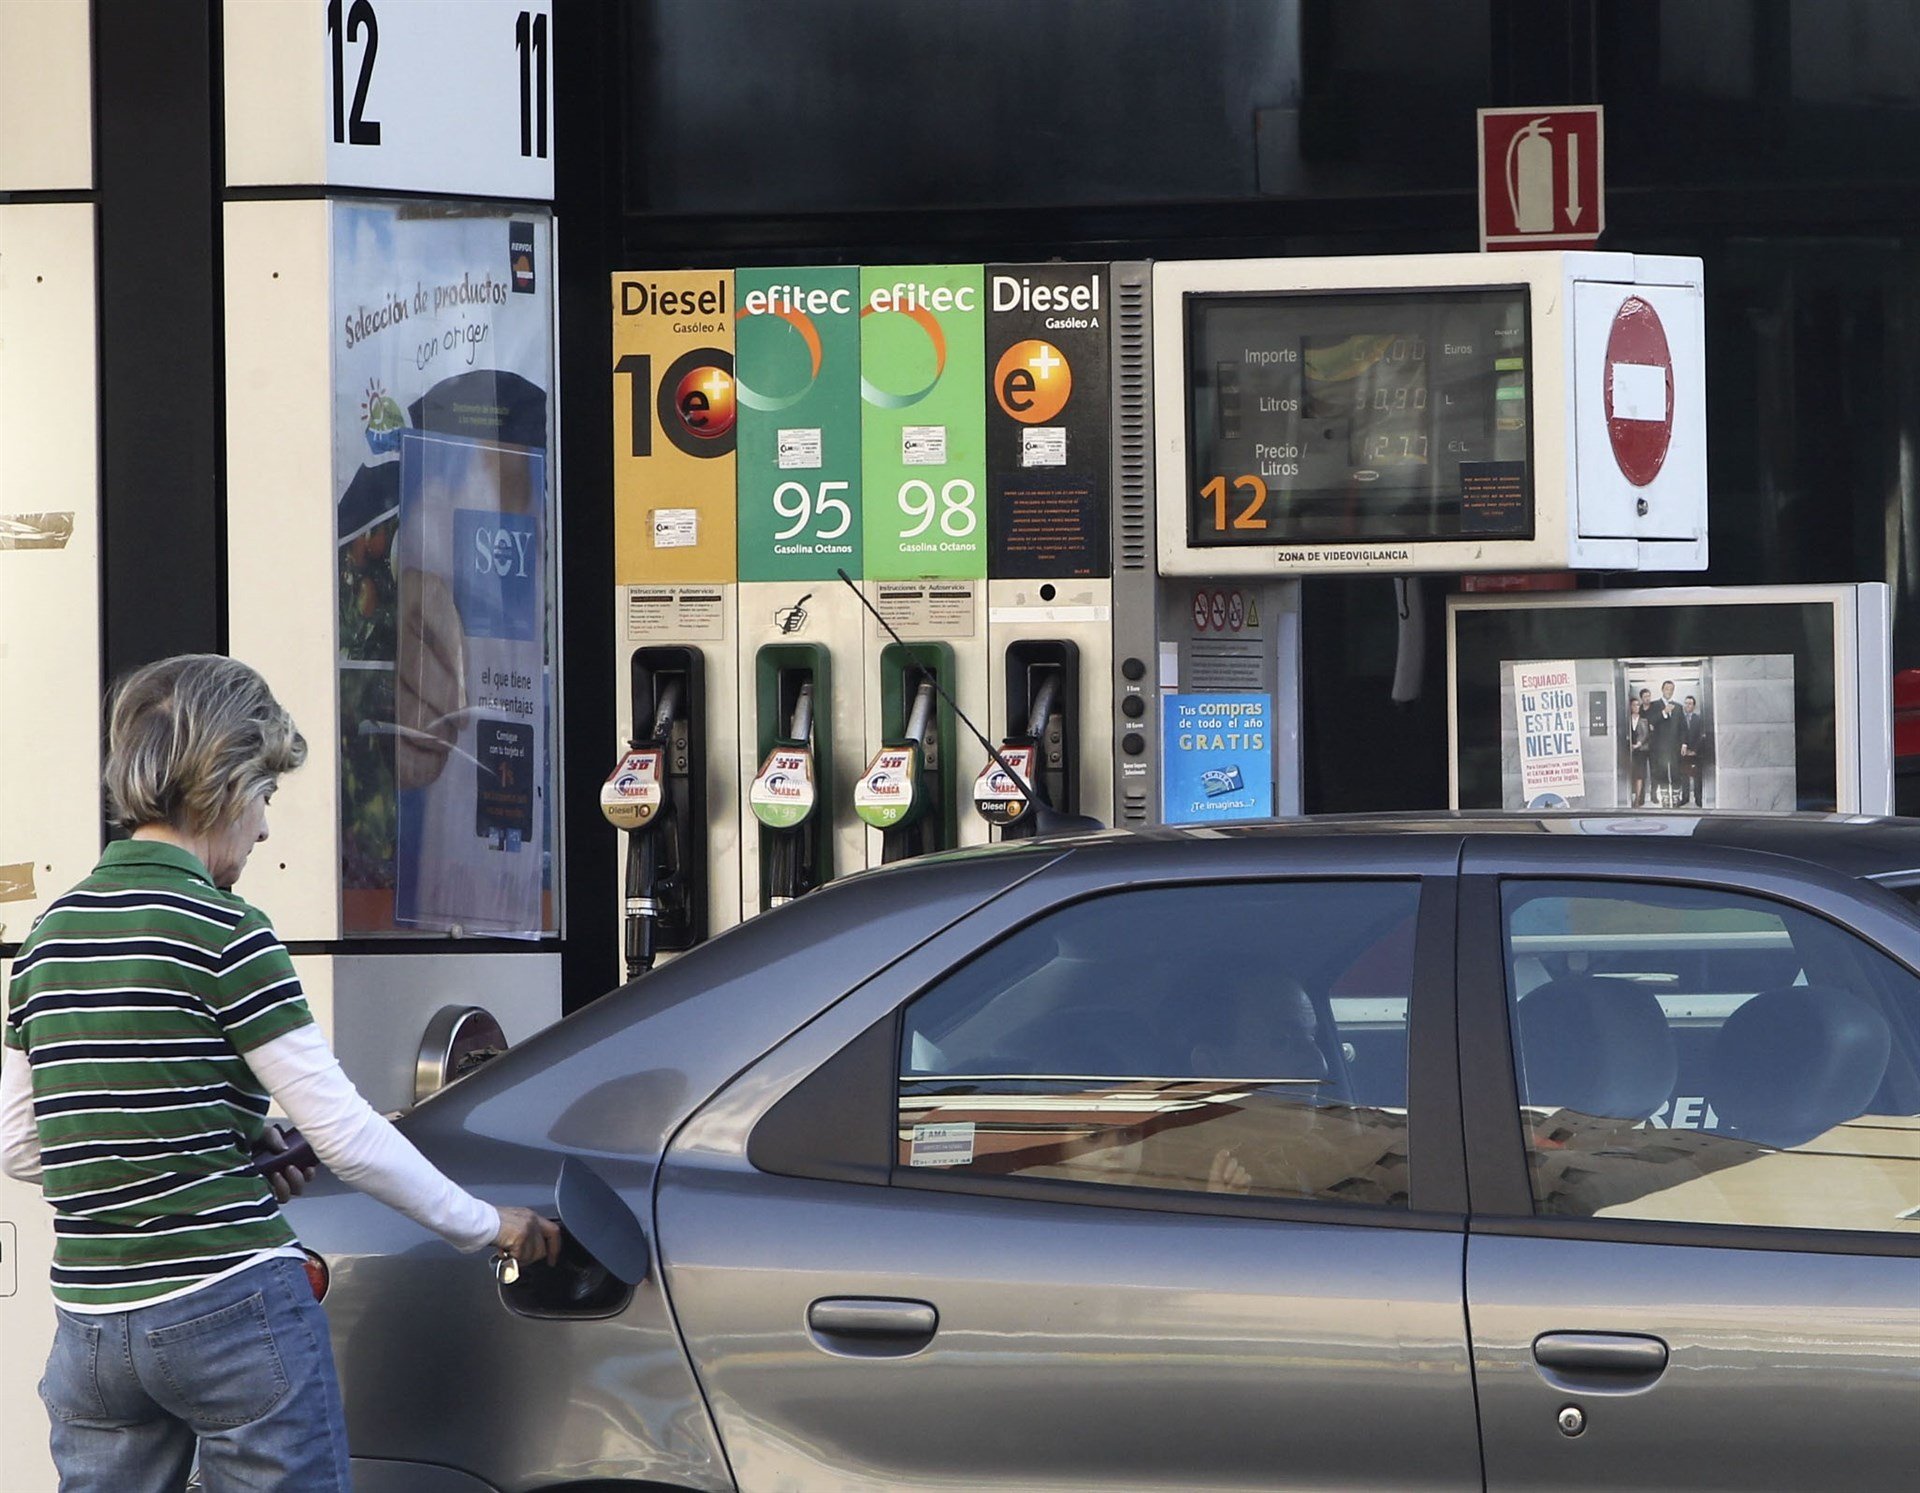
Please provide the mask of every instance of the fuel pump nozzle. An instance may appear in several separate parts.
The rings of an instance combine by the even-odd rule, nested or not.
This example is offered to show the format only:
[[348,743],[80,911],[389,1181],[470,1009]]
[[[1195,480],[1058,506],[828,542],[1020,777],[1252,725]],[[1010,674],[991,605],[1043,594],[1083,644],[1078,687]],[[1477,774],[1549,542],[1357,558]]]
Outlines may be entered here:
[[[1031,787],[1014,772],[1006,757],[957,705],[937,681],[927,680],[954,710],[956,716],[985,750],[992,764],[1004,771],[1015,794],[1034,811],[1037,832],[1104,830],[1105,825],[1090,816],[1056,811],[1039,802]],[[845,569],[841,568],[835,572],[894,644],[904,649],[908,646],[882,612],[869,601]],[[871,824],[874,820],[861,807],[856,792],[856,811]]]
[[1049,721],[1057,710],[1060,688],[1060,680],[1057,673],[1049,672],[1035,697],[1029,719],[1027,737],[1035,742],[1045,737]]
[[679,680],[664,681],[656,697],[646,737],[632,742],[601,791],[602,812],[611,824],[627,831],[623,948],[627,977],[632,979],[652,968],[657,952],[659,921],[677,905],[682,876],[673,805],[666,791],[669,752],[683,697]]
[[917,686],[912,706],[908,716],[904,734],[906,740],[925,749],[930,731],[933,708],[935,700],[932,681],[924,677]]
[[768,905],[777,906],[803,894],[814,886],[813,837],[803,831],[816,808],[813,739],[813,683],[807,682],[800,686],[784,737],[776,740],[749,788],[748,799],[753,814],[775,836],[770,847]]
[[1032,696],[1024,736],[1008,737],[974,780],[974,804],[983,819],[1009,833],[1030,831],[1030,822],[1044,810],[1058,807],[1057,785],[1048,781],[1059,775],[1043,769],[1062,751],[1055,722],[1060,710],[1061,678],[1057,670],[1047,669]]
[[931,673],[921,672],[900,735],[884,744],[874,755],[854,792],[855,813],[865,822],[883,832],[882,860],[889,862],[920,851],[915,828],[927,809],[923,770],[929,761],[937,762],[940,744],[933,723],[936,687]]

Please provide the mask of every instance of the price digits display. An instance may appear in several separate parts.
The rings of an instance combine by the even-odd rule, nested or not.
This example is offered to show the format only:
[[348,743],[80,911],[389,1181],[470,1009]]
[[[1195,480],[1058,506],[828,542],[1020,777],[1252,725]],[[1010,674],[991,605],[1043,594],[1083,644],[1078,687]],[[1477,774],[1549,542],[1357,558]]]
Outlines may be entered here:
[[1189,543],[1206,546],[1530,536],[1532,529],[1527,299],[1523,287],[1329,295],[1278,294],[1188,297]]

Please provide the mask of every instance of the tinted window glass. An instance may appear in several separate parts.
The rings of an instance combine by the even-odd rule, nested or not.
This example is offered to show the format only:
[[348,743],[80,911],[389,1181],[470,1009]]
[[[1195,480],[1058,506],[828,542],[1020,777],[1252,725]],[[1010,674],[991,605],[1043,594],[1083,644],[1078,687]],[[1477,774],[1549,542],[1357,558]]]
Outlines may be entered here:
[[1143,889],[1107,895],[1062,910],[1004,940],[912,1003],[903,1024],[897,1161],[902,1168],[1261,1197],[1317,1199],[1406,1206],[1406,1032],[1418,887],[1409,882],[1307,882]]
[[1507,965],[1520,1095],[1537,1211],[1550,1214],[1860,1230],[1920,1231],[1920,1044],[1916,1044],[1920,981],[1889,958],[1833,924],[1791,907],[1735,893],[1656,885],[1515,883],[1505,890]]

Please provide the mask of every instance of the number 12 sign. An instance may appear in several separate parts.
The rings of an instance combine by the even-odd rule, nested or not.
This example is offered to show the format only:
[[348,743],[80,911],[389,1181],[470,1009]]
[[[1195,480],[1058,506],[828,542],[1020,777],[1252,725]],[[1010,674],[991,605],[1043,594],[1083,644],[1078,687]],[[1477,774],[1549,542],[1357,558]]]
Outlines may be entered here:
[[225,0],[228,185],[319,185],[550,201],[553,195],[552,136],[553,25],[550,0]]
[[430,0],[325,0],[328,106],[327,179],[334,184],[551,200],[551,18],[548,4],[517,0],[466,0],[456,6]]

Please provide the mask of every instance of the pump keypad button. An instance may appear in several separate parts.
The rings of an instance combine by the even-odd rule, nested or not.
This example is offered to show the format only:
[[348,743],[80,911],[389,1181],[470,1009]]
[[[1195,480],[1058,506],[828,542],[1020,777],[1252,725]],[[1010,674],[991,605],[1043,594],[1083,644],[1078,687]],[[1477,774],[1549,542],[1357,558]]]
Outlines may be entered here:
[[1137,657],[1128,657],[1121,663],[1121,671],[1124,678],[1131,682],[1136,682],[1142,679],[1146,673],[1146,666],[1143,660]]
[[1124,715],[1131,719],[1139,719],[1144,715],[1146,706],[1143,697],[1136,695],[1128,695],[1121,701],[1121,709]]
[[1139,732],[1128,732],[1122,739],[1122,749],[1127,755],[1134,756],[1140,755],[1144,752],[1146,743],[1144,738]]

